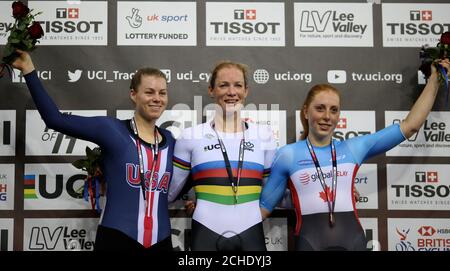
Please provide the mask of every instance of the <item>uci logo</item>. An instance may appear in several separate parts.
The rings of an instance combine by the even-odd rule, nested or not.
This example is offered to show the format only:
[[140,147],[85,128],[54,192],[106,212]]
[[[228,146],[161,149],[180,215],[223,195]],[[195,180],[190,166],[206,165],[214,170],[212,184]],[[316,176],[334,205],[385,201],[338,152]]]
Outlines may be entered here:
[[216,149],[220,149],[220,144],[218,143],[216,144],[209,145],[204,147],[204,150],[205,152],[210,151]]
[[61,174],[57,174],[53,177],[52,175],[49,181],[53,183],[54,188],[49,189],[47,184],[48,180],[48,175],[44,174],[35,175],[31,174],[29,175],[25,175],[25,184],[24,188],[25,198],[30,199],[37,199],[36,192],[38,192],[41,197],[45,199],[55,199],[59,197],[63,194],[64,187],[65,185],[65,191],[69,196],[73,198],[78,199],[82,198],[82,194],[78,192],[80,188],[86,179],[86,175],[82,174],[76,174],[68,177]]

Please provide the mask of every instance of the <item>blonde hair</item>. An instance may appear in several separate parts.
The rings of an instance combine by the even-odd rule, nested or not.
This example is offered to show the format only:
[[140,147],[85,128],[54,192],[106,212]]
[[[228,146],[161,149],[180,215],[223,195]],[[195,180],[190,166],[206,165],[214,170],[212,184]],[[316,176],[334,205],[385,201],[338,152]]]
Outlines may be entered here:
[[218,63],[217,63],[212,72],[211,75],[209,83],[209,86],[212,90],[215,86],[215,82],[219,71],[225,68],[234,67],[241,71],[243,75],[244,79],[244,87],[248,87],[248,77],[247,72],[248,74],[248,69],[247,65],[240,63],[226,60]]

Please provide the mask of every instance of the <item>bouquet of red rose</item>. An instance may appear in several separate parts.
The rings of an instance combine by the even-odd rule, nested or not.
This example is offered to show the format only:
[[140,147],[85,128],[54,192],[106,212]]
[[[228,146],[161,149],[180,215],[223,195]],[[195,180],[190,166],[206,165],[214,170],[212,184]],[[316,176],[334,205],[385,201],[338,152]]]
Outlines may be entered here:
[[87,175],[83,189],[83,190],[80,194],[86,201],[90,200],[93,211],[94,210],[101,214],[100,201],[100,196],[105,195],[105,180],[103,174],[101,170],[101,149],[97,147],[93,149],[86,147],[86,158],[74,161],[72,164],[75,168],[81,169],[87,172]]
[[423,46],[420,52],[420,56],[422,63],[419,69],[425,76],[427,79],[431,74],[431,65],[435,66],[435,67],[439,72],[439,80],[442,86],[445,83],[448,89],[448,83],[447,70],[437,63],[442,59],[449,58],[450,56],[450,32],[446,32],[441,35],[440,41],[436,47],[430,47],[427,45]]
[[12,14],[15,19],[15,23],[11,29],[9,37],[3,53],[1,68],[0,73],[0,78],[2,75],[2,71],[6,68],[10,71],[12,70],[11,65],[18,56],[15,49],[19,49],[23,51],[30,51],[34,50],[38,41],[44,34],[44,32],[39,22],[34,21],[35,17],[42,13],[38,13],[33,15],[31,10],[24,4],[20,1],[16,1],[12,3]]

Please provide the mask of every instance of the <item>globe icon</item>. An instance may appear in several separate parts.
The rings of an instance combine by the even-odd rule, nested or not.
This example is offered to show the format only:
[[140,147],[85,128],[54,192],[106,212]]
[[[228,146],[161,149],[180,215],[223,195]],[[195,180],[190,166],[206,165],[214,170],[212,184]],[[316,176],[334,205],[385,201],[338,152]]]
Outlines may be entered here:
[[254,71],[253,76],[255,82],[259,84],[264,84],[268,82],[269,78],[269,74],[267,70],[263,69],[258,69]]

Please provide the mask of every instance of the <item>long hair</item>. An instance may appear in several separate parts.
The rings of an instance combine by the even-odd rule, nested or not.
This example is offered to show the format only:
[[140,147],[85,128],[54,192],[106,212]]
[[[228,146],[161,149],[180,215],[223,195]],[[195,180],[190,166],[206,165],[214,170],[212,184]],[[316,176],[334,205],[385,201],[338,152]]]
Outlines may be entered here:
[[340,101],[341,99],[340,90],[329,84],[317,84],[312,87],[309,91],[305,100],[301,108],[300,113],[301,122],[303,126],[303,132],[300,138],[302,140],[306,139],[309,133],[309,126],[308,121],[305,117],[305,112],[306,110],[310,105],[315,96],[321,92],[326,91],[330,91],[337,94],[339,98]]

